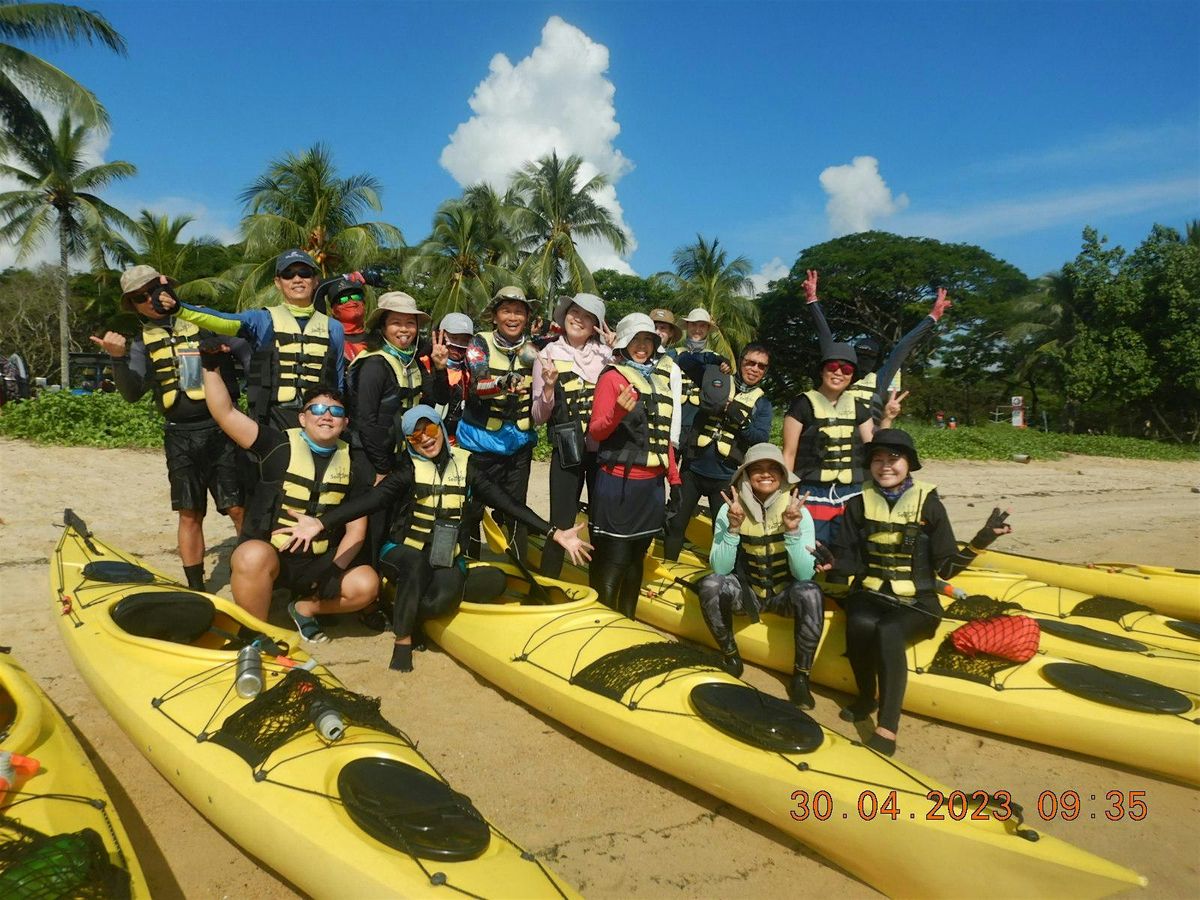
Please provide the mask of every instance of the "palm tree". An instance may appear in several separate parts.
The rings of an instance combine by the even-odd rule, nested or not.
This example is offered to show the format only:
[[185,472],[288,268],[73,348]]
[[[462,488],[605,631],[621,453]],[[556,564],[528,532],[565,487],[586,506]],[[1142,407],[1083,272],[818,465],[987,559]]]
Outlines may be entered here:
[[1061,376],[1062,357],[1074,340],[1074,284],[1065,271],[1043,275],[1034,282],[1034,290],[1008,302],[1002,313],[1007,321],[1003,333],[1004,341],[1012,348],[1014,360],[1011,376],[1016,382],[1027,385],[1031,394],[1031,417],[1038,416],[1040,400],[1037,387]]
[[181,233],[195,218],[186,214],[174,217],[143,209],[133,224],[131,242],[122,242],[118,254],[120,261],[130,264],[145,264],[178,281],[177,293],[184,299],[212,301],[225,294],[231,293],[234,287],[220,275],[204,276],[201,256],[203,252],[222,248],[220,242],[209,236],[181,240]]
[[521,229],[519,249],[528,254],[521,266],[535,294],[547,302],[547,313],[565,285],[574,291],[595,291],[594,281],[577,248],[577,239],[593,239],[607,242],[619,253],[624,252],[629,244],[625,233],[616,225],[611,212],[596,201],[594,194],[609,183],[604,174],[598,174],[580,185],[581,156],[572,155],[563,160],[554,153],[528,164],[513,176],[512,191],[522,199],[525,209],[519,220]]
[[732,355],[755,337],[760,311],[753,297],[753,287],[750,276],[753,267],[746,257],[740,256],[730,261],[716,237],[710,243],[698,234],[696,243],[678,248],[673,255],[675,272],[661,277],[676,290],[680,300],[689,308],[704,307],[718,325],[715,337],[717,352]]
[[239,308],[264,299],[274,274],[273,261],[280,252],[297,246],[311,254],[325,276],[369,265],[395,245],[404,242],[400,230],[384,222],[359,222],[360,215],[381,209],[379,181],[369,173],[339,178],[329,147],[319,143],[299,154],[289,154],[268,164],[268,170],[243,191],[239,198],[247,210],[241,226],[245,237],[247,262],[227,274],[242,282],[238,294]]
[[[32,105],[28,93],[67,109],[83,124],[94,125],[107,123],[107,114],[95,95],[57,68],[38,57],[8,43],[0,43],[0,120],[9,132],[20,133],[36,128],[39,115]],[[125,53],[125,41],[102,15],[78,7],[52,3],[17,3],[10,0],[0,0],[0,39],[10,39],[100,43],[119,53]]]
[[116,228],[131,230],[134,224],[126,214],[104,202],[96,193],[111,183],[136,174],[136,166],[126,161],[114,161],[88,167],[83,152],[91,128],[73,122],[69,112],[63,112],[53,133],[40,115],[35,128],[9,140],[8,154],[23,165],[0,163],[0,174],[16,180],[21,188],[0,194],[0,240],[15,244],[21,260],[38,248],[49,234],[56,233],[59,244],[61,287],[59,315],[60,377],[65,388],[69,382],[69,260],[89,256],[94,266],[119,245]]
[[522,258],[518,248],[520,234],[531,227],[530,217],[521,198],[511,187],[502,195],[486,183],[479,183],[464,189],[460,203],[473,212],[478,226],[482,231],[487,247],[485,254],[489,263],[515,270]]
[[418,246],[406,266],[405,274],[410,280],[422,283],[435,298],[431,312],[435,322],[448,312],[466,312],[474,317],[484,308],[495,289],[519,280],[510,270],[494,262],[512,253],[511,245],[498,240],[495,232],[466,200],[447,201],[437,211],[430,236]]

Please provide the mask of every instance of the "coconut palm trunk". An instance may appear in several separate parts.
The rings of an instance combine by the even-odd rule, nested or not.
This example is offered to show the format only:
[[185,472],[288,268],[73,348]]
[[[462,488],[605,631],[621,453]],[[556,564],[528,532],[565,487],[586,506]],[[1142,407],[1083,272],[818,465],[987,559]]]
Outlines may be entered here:
[[70,238],[67,220],[60,210],[59,221],[60,259],[60,270],[61,288],[59,302],[59,340],[60,362],[60,383],[63,390],[69,390],[69,277],[69,262],[68,247]]

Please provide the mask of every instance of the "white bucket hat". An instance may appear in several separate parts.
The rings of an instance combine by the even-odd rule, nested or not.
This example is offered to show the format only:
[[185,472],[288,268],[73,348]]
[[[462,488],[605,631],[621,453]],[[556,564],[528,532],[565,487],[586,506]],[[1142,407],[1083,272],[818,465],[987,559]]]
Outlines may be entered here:
[[606,307],[604,301],[598,296],[588,293],[579,293],[572,297],[564,296],[559,299],[553,314],[553,320],[561,328],[565,328],[564,317],[571,305],[576,305],[597,319],[597,324],[605,324]]
[[613,350],[622,350],[626,349],[635,336],[641,333],[645,333],[653,339],[656,350],[661,340],[656,331],[654,322],[644,313],[630,313],[620,320],[615,331],[616,336],[613,345]]
[[418,328],[431,318],[429,314],[419,309],[415,299],[404,292],[393,291],[385,293],[379,297],[377,308],[368,316],[365,325],[367,331],[375,328],[381,318],[389,312],[393,312],[414,315],[418,317]]
[[708,311],[701,307],[697,307],[692,309],[682,321],[686,323],[692,323],[701,322],[711,325],[715,327],[715,323]]

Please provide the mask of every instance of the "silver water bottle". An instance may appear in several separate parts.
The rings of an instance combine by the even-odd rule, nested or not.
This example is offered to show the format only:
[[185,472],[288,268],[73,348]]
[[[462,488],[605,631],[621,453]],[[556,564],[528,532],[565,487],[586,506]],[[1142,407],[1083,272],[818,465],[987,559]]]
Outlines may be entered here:
[[310,720],[318,734],[326,741],[331,743],[339,740],[343,737],[346,727],[345,721],[337,709],[327,702],[319,699],[311,704],[309,710]]
[[253,644],[239,649],[236,666],[235,686],[238,696],[244,699],[253,699],[262,691],[264,684],[264,677],[261,652],[257,646]]

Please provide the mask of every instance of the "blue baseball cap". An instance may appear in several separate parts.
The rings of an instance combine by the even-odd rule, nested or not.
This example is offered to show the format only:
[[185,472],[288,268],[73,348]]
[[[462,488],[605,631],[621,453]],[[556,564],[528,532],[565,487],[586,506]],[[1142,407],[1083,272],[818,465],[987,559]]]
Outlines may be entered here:
[[431,405],[419,404],[405,412],[401,419],[401,427],[403,435],[407,437],[413,434],[419,421],[425,419],[442,427],[443,421],[441,416]]
[[314,270],[314,272],[318,271],[318,266],[310,255],[298,248],[294,248],[286,251],[278,256],[275,265],[275,274],[279,275],[290,266],[296,264],[302,264]]

